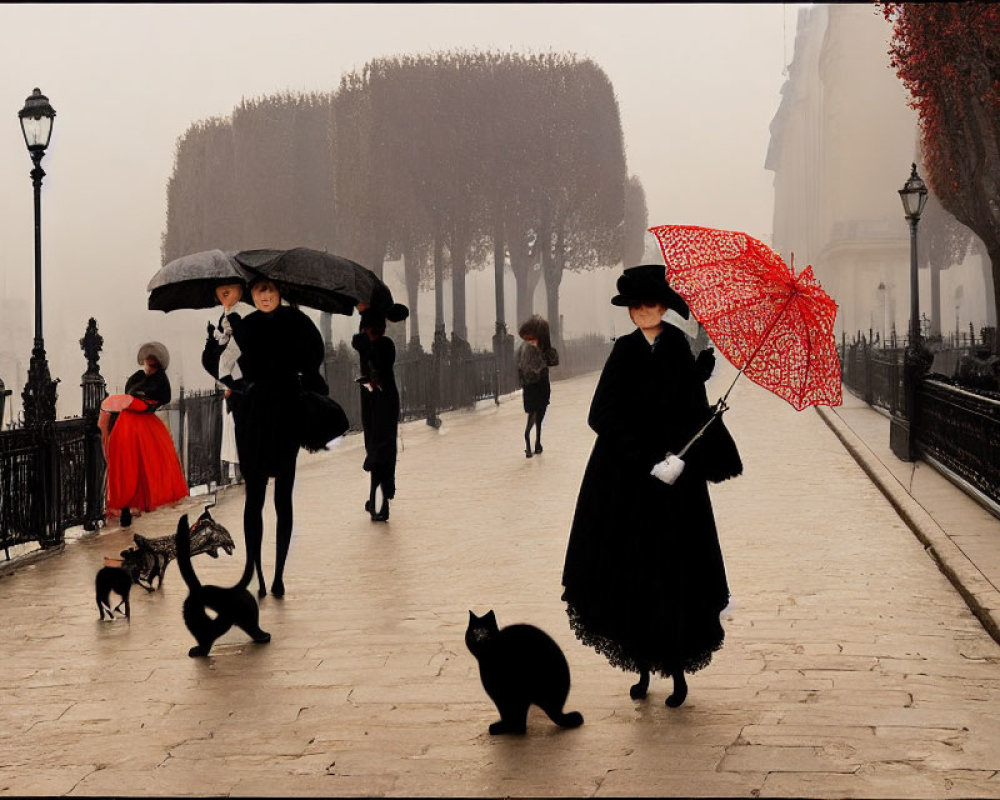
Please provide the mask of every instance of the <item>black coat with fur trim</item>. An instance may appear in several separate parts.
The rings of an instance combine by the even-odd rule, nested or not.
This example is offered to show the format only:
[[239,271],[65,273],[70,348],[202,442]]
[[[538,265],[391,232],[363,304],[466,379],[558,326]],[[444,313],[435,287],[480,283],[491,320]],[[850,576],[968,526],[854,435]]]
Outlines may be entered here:
[[160,369],[148,374],[141,368],[133,373],[126,381],[124,393],[144,400],[158,407],[169,403],[171,399],[171,386],[165,371]]
[[685,470],[673,485],[667,485],[648,473],[669,452],[678,453],[711,415],[702,377],[683,332],[666,323],[654,348],[639,329],[617,340],[603,370],[593,398],[588,423],[598,435],[581,485],[564,565],[563,586],[571,625],[580,640],[604,654],[613,665],[632,672],[644,668],[667,675],[680,668],[690,672],[706,666],[725,638],[718,615],[728,602],[729,591],[707,484],[741,474],[742,465],[736,446],[721,420],[716,420],[684,456]]

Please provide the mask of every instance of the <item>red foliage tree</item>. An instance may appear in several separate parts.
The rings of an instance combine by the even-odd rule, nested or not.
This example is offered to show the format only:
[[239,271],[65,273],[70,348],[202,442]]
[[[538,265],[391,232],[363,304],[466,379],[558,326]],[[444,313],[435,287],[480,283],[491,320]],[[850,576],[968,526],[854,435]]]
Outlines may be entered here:
[[[978,236],[985,245],[991,262],[994,307],[1000,316],[1000,146],[1000,4],[973,2],[933,3],[892,3],[882,3],[883,16],[894,25],[890,50],[891,64],[911,95],[911,104],[918,112],[928,181],[942,206]],[[1000,353],[1000,327],[994,349]]]

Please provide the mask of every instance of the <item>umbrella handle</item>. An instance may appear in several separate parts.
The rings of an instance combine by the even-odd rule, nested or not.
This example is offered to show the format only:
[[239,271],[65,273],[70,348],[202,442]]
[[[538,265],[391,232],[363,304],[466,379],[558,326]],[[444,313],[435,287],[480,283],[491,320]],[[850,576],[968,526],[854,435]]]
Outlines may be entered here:
[[708,420],[688,442],[677,455],[678,458],[682,458],[690,448],[703,434],[714,420],[721,415],[724,411],[728,409],[728,405],[725,402],[725,398],[721,398],[716,404],[712,414]]

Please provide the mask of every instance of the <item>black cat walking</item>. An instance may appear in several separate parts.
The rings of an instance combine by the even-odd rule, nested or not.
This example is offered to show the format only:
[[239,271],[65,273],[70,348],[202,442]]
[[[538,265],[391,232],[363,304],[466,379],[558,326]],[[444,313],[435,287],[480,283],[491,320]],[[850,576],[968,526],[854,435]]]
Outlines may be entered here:
[[557,643],[541,629],[527,624],[513,624],[500,629],[492,610],[480,618],[470,611],[466,637],[466,645],[478,661],[482,685],[500,712],[501,719],[489,726],[489,734],[524,733],[529,705],[537,705],[559,726],[570,728],[583,724],[584,720],[580,712],[563,712],[570,688],[570,673],[567,661]]
[[707,484],[741,474],[742,463],[733,440],[719,418],[681,459],[674,457],[709,418],[710,411],[704,386],[706,357],[694,358],[683,332],[661,319],[669,307],[687,318],[687,305],[666,283],[664,266],[647,265],[624,270],[613,305],[627,306],[637,330],[618,339],[604,367],[591,406],[587,423],[598,434],[582,481],[565,558],[563,584],[570,624],[580,640],[605,656],[613,666],[640,674],[630,693],[634,699],[645,697],[651,672],[672,676],[675,688],[666,705],[679,706],[688,695],[685,674],[707,666],[725,638],[719,615],[729,601],[729,589]]
[[[362,468],[370,474],[369,497],[364,506],[373,521],[389,521],[389,501],[395,497],[395,474],[397,458],[397,439],[400,410],[400,399],[394,375],[395,347],[393,341],[386,333],[386,320],[396,322],[407,319],[408,311],[405,305],[394,303],[388,289],[380,287],[373,294],[371,304],[360,308],[360,330],[352,339],[352,346],[359,352],[361,376],[357,380],[360,386],[362,423],[366,456]],[[381,492],[381,503],[377,505],[377,492]]]
[[[97,573],[95,577],[95,589],[96,601],[102,622],[106,613],[109,620],[113,620],[115,612],[120,611],[124,605],[124,616],[130,620],[130,593],[134,578],[134,572],[123,567],[104,566]],[[119,603],[112,608],[110,598],[111,592],[115,592],[121,599]]]
[[245,631],[255,643],[268,643],[272,636],[259,627],[259,608],[256,601],[246,588],[252,579],[255,564],[248,552],[244,572],[237,584],[231,587],[223,587],[202,584],[194,571],[191,560],[191,534],[187,515],[183,515],[178,522],[175,537],[178,568],[190,592],[183,603],[183,617],[185,624],[197,643],[187,654],[192,657],[208,656],[215,641],[235,625]]

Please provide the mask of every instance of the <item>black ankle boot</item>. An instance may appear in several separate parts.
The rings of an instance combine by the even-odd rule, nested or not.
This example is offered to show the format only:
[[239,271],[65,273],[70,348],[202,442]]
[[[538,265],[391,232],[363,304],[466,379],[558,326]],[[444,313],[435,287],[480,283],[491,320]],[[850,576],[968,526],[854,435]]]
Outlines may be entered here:
[[121,508],[120,522],[120,526],[124,528],[130,526],[132,521],[132,517],[131,512],[129,508]]

